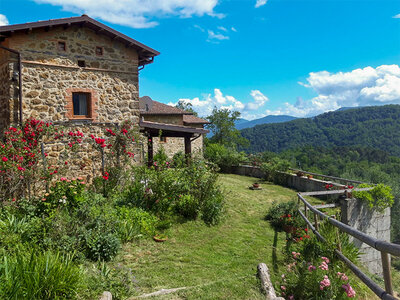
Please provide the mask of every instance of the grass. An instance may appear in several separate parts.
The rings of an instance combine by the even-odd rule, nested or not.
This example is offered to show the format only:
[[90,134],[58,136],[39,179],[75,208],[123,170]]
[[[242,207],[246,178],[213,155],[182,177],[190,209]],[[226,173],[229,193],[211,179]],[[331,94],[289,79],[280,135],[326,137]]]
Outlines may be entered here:
[[[169,233],[169,240],[164,243],[156,243],[150,240],[143,240],[138,244],[129,244],[125,246],[121,254],[114,264],[123,264],[132,269],[139,288],[134,296],[149,293],[163,289],[169,289],[183,287],[190,288],[159,298],[167,299],[266,299],[260,292],[256,276],[257,263],[264,262],[269,266],[273,266],[274,246],[274,232],[267,222],[263,220],[267,210],[273,201],[288,201],[295,198],[296,191],[266,183],[262,185],[263,190],[253,191],[247,188],[255,182],[254,178],[235,175],[221,175],[220,179],[226,191],[226,216],[220,225],[209,227],[200,221],[193,221],[173,226]],[[281,249],[284,242],[283,234],[277,240]]]
[[[136,287],[130,299],[135,299],[140,295],[151,293],[164,289],[187,288],[170,294],[157,297],[157,299],[266,299],[260,290],[260,285],[256,276],[256,268],[259,262],[265,262],[270,269],[273,283],[279,281],[284,261],[283,249],[285,245],[285,233],[276,233],[264,219],[266,212],[274,201],[281,202],[296,199],[296,191],[290,189],[264,182],[260,183],[263,190],[253,191],[247,188],[257,180],[251,177],[224,174],[220,176],[220,180],[224,187],[226,195],[226,211],[225,216],[220,225],[208,227],[201,221],[192,221],[172,226],[168,233],[168,241],[160,244],[146,238],[126,245],[113,263],[113,267],[123,266],[131,270],[136,282]],[[377,299],[368,291],[362,299]],[[314,204],[322,202],[314,198],[309,200]],[[399,281],[397,273],[395,283]]]

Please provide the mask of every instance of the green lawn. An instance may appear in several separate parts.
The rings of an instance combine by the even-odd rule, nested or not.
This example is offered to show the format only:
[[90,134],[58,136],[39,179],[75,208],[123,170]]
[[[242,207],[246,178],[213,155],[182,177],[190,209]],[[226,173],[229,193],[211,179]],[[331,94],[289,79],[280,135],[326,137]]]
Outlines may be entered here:
[[[221,175],[220,179],[226,191],[226,216],[220,225],[209,227],[200,221],[189,222],[173,226],[169,233],[170,239],[164,243],[156,243],[150,240],[143,240],[138,244],[129,244],[125,246],[121,254],[117,259],[116,264],[120,263],[132,269],[138,285],[137,294],[133,296],[149,293],[163,289],[169,289],[183,287],[190,288],[159,298],[169,299],[263,299],[256,276],[256,267],[258,263],[264,262],[272,268],[274,236],[274,232],[263,218],[268,208],[273,201],[287,201],[295,198],[296,192],[286,188],[262,182],[262,191],[252,191],[247,188],[255,182],[254,178],[235,175]],[[280,250],[285,240],[282,232],[277,239]]]

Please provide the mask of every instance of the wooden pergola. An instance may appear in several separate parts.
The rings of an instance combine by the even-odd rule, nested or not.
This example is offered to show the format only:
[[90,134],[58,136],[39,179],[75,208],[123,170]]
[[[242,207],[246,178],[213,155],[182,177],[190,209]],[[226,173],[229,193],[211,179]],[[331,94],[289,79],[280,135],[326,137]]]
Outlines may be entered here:
[[140,131],[144,133],[148,138],[148,165],[149,167],[153,165],[154,150],[153,147],[153,137],[179,137],[184,138],[185,151],[185,155],[188,160],[191,156],[192,150],[191,143],[203,134],[207,134],[209,131],[205,129],[186,126],[161,123],[159,123],[141,120],[139,123]]

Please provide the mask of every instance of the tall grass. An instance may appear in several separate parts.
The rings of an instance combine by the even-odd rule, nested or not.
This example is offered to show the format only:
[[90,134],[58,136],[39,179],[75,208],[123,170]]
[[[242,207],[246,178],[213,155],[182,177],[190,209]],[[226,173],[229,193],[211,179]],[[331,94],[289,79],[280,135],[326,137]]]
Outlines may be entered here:
[[0,293],[1,299],[39,299],[43,300],[48,299],[68,299],[75,298],[77,292],[82,286],[82,273],[80,268],[73,264],[71,255],[64,256],[59,254],[48,251],[43,253],[39,253],[35,250],[31,250],[27,252],[21,251],[12,256],[4,256],[0,262]]

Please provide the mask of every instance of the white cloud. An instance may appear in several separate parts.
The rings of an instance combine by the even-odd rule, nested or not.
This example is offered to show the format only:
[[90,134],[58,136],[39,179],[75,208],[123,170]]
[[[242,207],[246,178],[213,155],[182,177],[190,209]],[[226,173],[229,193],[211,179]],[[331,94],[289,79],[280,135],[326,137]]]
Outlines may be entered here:
[[242,113],[242,117],[249,120],[263,117],[267,115],[290,115],[298,117],[305,117],[314,116],[326,112],[336,110],[342,107],[352,107],[391,104],[400,104],[400,69],[399,65],[382,65],[375,68],[371,67],[367,67],[346,72],[331,73],[327,71],[311,72],[306,80],[306,83],[299,83],[313,91],[318,95],[309,99],[304,99],[299,96],[294,104],[287,102],[276,109],[272,110],[266,107],[269,100],[260,90],[252,90],[250,94],[252,101],[247,103],[237,100],[234,96],[224,95],[220,89],[214,89],[214,95],[208,94],[201,99],[198,97],[191,99],[179,99],[192,104],[194,109],[199,112],[200,116],[209,116],[214,106],[221,108],[227,108],[231,110],[236,110]]
[[223,18],[224,14],[216,13],[214,10],[217,5],[219,0],[128,0],[121,0],[117,1],[113,0],[33,0],[36,2],[50,4],[62,7],[66,11],[70,11],[76,13],[85,13],[94,18],[98,18],[111,23],[123,25],[135,28],[147,28],[155,26],[159,24],[152,18],[159,17],[176,16],[184,18],[189,18],[193,16],[200,16],[207,15],[219,18]]
[[219,41],[224,40],[228,40],[229,38],[230,37],[219,32],[215,32],[211,30],[208,30],[208,41],[213,41],[217,40]]
[[9,24],[8,20],[6,16],[2,14],[0,14],[0,26],[4,26]]
[[228,32],[226,31],[228,31],[225,27],[221,26],[218,26],[217,28],[222,31]]
[[231,27],[231,29],[233,32],[237,32],[236,28],[235,27]]
[[252,90],[250,94],[254,100],[254,102],[251,102],[247,104],[247,108],[250,110],[257,110],[263,106],[264,106],[267,101],[269,101],[268,97],[264,95],[261,91],[257,90]]
[[[242,113],[242,117],[246,119],[254,119],[259,118],[264,116],[263,111],[255,111],[264,105],[268,101],[268,97],[266,96],[258,90],[251,91],[250,95],[254,102],[246,103],[246,104],[241,101],[230,95],[224,95],[222,91],[216,88],[213,95],[209,94],[203,95],[202,100],[198,97],[191,99],[183,98],[178,100],[178,102],[181,101],[192,104],[193,108],[198,112],[200,116],[205,117],[211,114],[214,107],[220,108],[224,109],[224,108],[228,109],[232,111],[238,111]],[[176,105],[176,103],[169,103],[169,105]]]
[[306,87],[313,89],[318,95],[315,97],[307,100],[299,99],[295,104],[285,103],[284,107],[278,110],[280,113],[303,117],[316,115],[325,112],[335,110],[341,107],[352,107],[391,104],[400,104],[400,67],[397,65],[382,65],[376,68],[367,67],[346,72],[331,73],[326,71],[316,72],[310,73],[306,83],[299,83]]
[[257,8],[262,6],[266,4],[268,0],[257,0],[255,6]]
[[393,18],[400,18],[400,14],[396,14],[398,15],[393,16]]

